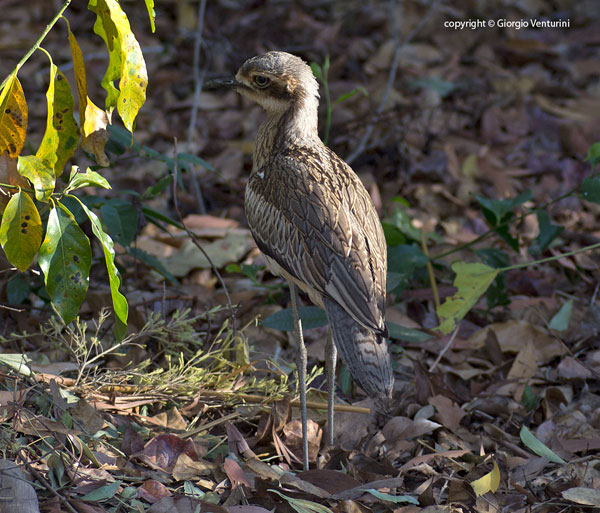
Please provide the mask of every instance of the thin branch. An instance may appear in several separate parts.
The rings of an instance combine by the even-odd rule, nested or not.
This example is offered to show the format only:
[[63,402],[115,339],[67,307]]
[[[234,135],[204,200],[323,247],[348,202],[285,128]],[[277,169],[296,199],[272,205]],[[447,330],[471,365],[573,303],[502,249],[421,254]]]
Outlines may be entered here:
[[441,360],[444,355],[452,345],[458,333],[460,324],[459,322],[456,327],[450,338],[434,362],[429,369],[429,372],[433,372]]
[[218,279],[224,291],[231,316],[233,335],[234,339],[237,335],[237,329],[236,312],[233,306],[229,292],[222,276],[217,268],[198,240],[195,234],[186,226],[181,212],[179,206],[177,194],[178,172],[178,164],[177,139],[174,138],[174,163],[173,167],[174,171],[173,190],[173,202],[179,221],[194,244],[201,252],[207,260],[213,272]]
[[491,228],[474,239],[449,250],[432,257],[431,260],[438,260],[467,248],[471,247],[485,239],[490,235],[497,232],[496,231],[500,228],[507,226],[510,224],[518,224],[527,217],[533,214],[537,211],[546,209],[550,206],[575,193],[580,189],[581,185],[580,184],[570,190],[530,211],[524,213],[514,219],[508,219],[498,225],[494,228]]
[[[190,148],[194,137],[194,131],[196,124],[199,100],[203,85],[205,69],[200,74],[200,55],[203,39],[203,30],[206,7],[206,0],[201,0],[199,4],[198,23],[194,45],[193,60],[193,70],[194,92],[192,109],[188,129],[188,135],[187,140],[188,148]],[[198,206],[201,214],[206,215],[206,208],[196,171],[196,166],[191,166],[192,183]]]
[[5,78],[0,86],[0,90],[3,89],[9,79],[12,75],[17,73],[22,66],[40,46],[44,39],[60,18],[71,2],[71,0],[66,0],[50,23],[46,27],[38,39],[30,49],[23,57],[15,67],[11,73]]
[[433,0],[427,12],[413,30],[401,41],[395,29],[395,34],[396,44],[391,66],[385,90],[379,105],[374,114],[361,140],[354,151],[345,160],[350,164],[366,149],[375,127],[375,120],[383,111],[395,81],[397,73],[400,54],[400,50],[414,38],[430,18],[441,0]]

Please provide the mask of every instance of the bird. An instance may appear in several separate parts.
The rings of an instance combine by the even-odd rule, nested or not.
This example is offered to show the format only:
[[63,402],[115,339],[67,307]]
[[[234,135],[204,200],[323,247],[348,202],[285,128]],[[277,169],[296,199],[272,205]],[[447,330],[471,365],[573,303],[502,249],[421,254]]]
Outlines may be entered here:
[[258,129],[253,154],[253,164],[245,191],[245,212],[250,230],[272,273],[285,279],[289,286],[298,356],[297,362],[303,442],[303,468],[309,469],[306,400],[306,373],[307,357],[299,311],[298,289],[307,294],[311,301],[325,310],[330,325],[326,349],[326,366],[328,401],[328,443],[334,445],[334,414],[335,370],[338,351],[355,382],[385,410],[391,403],[394,379],[387,341],[389,334],[384,320],[385,312],[387,249],[382,226],[370,196],[359,178],[347,163],[321,141],[318,132],[319,85],[309,65],[299,57],[283,51],[270,51],[246,60],[233,77],[211,80],[207,88],[229,88],[262,106],[266,112],[266,119]]

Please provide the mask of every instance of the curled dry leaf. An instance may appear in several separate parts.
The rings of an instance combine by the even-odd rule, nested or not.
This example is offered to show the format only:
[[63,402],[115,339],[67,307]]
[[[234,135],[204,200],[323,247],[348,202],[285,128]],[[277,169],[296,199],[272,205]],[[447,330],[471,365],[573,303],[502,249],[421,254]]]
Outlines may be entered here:
[[171,495],[171,493],[166,486],[159,482],[153,479],[149,479],[140,486],[137,491],[136,496],[143,499],[152,504],[153,504],[163,498]]
[[382,429],[382,432],[388,442],[413,438],[425,435],[431,433],[442,426],[441,424],[422,418],[415,420],[401,416],[397,416],[389,420]]
[[183,439],[175,435],[169,434],[163,434],[155,437],[146,445],[141,454],[138,454],[139,459],[152,467],[171,472],[175,466],[180,455],[184,453],[193,461],[198,461],[198,455],[195,447],[192,441],[188,439]]

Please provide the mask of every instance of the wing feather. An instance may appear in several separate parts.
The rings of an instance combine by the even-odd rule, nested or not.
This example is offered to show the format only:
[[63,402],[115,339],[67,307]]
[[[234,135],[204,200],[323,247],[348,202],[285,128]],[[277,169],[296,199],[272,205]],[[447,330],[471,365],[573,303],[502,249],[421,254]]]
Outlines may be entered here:
[[251,175],[246,192],[246,213],[252,233],[260,249],[293,277],[319,293],[334,300],[360,324],[387,337],[384,321],[386,267],[386,247],[380,221],[365,188],[349,166],[326,147],[322,153],[304,148],[287,149],[286,151],[269,160],[265,166]]

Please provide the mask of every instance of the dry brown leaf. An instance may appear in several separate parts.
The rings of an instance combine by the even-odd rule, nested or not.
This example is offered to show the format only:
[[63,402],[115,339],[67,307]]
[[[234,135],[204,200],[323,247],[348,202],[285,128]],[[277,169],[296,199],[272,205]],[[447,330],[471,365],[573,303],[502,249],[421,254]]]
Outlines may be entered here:
[[565,356],[558,365],[558,376],[565,379],[589,379],[594,377],[594,374],[576,359],[570,356]]
[[176,481],[184,481],[191,480],[199,476],[211,475],[218,467],[215,463],[204,460],[193,459],[185,453],[180,453],[171,473],[173,477]]
[[507,376],[507,380],[526,380],[536,375],[538,364],[538,353],[532,341],[525,341],[524,347],[520,350],[515,359]]
[[389,420],[383,427],[382,432],[387,442],[393,442],[399,440],[403,440],[418,437],[432,432],[441,427],[441,424],[422,418],[415,420],[401,416],[396,416]]
[[448,429],[453,432],[458,428],[461,420],[467,413],[457,405],[457,404],[447,397],[443,395],[437,395],[429,399],[429,403],[436,407],[437,413],[436,420],[437,420]]
[[[302,423],[297,419],[293,419],[284,426],[283,431],[286,446],[298,456],[302,454],[303,448]],[[307,428],[308,444],[308,453],[309,461],[316,461],[321,443],[322,434],[322,430],[316,422],[308,418]]]
[[480,349],[485,346],[485,342],[488,330],[494,331],[503,352],[513,352],[517,353],[521,351],[526,343],[531,342],[537,354],[537,360],[540,365],[546,364],[554,358],[565,354],[566,350],[562,344],[555,338],[549,335],[544,329],[524,321],[511,320],[504,322],[491,324],[478,331],[468,339],[467,344],[473,349]]
[[228,511],[224,508],[215,504],[185,496],[177,496],[175,497],[165,497],[151,506],[147,511],[150,513],[197,513],[198,511],[201,513],[228,513]]
[[150,504],[154,504],[164,497],[170,496],[171,494],[170,490],[163,484],[153,479],[150,479],[145,481],[137,490],[136,497],[141,498],[150,503]]
[[240,467],[239,463],[232,458],[226,457],[223,466],[224,470],[228,477],[233,488],[239,485],[244,485],[251,489],[253,488],[253,479]]
[[23,473],[18,465],[11,461],[4,459],[0,459],[0,488],[4,499],[0,503],[0,513],[39,513],[39,506],[36,492],[32,485]]
[[179,411],[179,408],[174,407],[165,412],[162,412],[152,417],[156,422],[156,425],[159,426],[171,429],[185,431],[188,425],[188,424]]
[[140,460],[154,468],[158,468],[171,473],[176,464],[180,455],[184,453],[189,456],[192,461],[198,461],[198,455],[195,447],[192,441],[188,439],[184,439],[172,434],[163,434],[155,437],[147,443],[142,452],[137,454]]
[[323,489],[332,494],[336,494],[349,489],[359,486],[360,484],[357,480],[347,474],[337,471],[326,469],[310,469],[310,470],[298,473],[297,477]]
[[89,435],[94,434],[102,428],[104,424],[104,420],[101,414],[84,399],[79,399],[79,401],[69,410],[72,416]]

